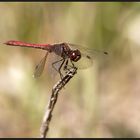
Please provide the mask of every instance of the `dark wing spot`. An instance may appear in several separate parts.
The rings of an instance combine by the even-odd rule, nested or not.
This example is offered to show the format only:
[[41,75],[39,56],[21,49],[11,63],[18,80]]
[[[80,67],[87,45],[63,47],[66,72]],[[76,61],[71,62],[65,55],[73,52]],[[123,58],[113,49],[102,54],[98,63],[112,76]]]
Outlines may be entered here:
[[108,55],[108,52],[104,52],[104,54]]
[[91,57],[87,55],[86,57],[89,59],[91,59]]

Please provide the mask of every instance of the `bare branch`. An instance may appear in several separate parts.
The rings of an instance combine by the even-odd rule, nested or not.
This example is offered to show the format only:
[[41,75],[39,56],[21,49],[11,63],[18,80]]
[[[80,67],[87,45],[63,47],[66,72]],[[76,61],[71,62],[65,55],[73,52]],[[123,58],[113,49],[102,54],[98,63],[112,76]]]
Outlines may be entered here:
[[69,81],[76,73],[77,72],[77,68],[75,67],[72,68],[67,71],[65,76],[55,84],[52,90],[52,92],[47,108],[43,118],[43,120],[40,130],[41,138],[45,138],[49,129],[49,124],[51,120],[52,116],[52,112],[53,110],[58,97],[59,92]]

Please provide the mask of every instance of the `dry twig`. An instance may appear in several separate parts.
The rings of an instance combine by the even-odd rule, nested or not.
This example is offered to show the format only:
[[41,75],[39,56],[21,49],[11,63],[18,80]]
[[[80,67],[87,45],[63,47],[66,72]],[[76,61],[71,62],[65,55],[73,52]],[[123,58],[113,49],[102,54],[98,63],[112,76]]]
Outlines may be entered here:
[[44,115],[43,120],[40,131],[41,133],[41,138],[45,138],[49,129],[49,124],[51,120],[52,116],[52,112],[54,108],[55,104],[57,100],[59,91],[63,88],[76,73],[77,72],[77,68],[75,67],[71,68],[71,69],[67,71],[66,75],[60,80],[59,80],[57,84],[56,82],[56,86],[55,84],[52,90],[52,93],[47,107],[46,111]]

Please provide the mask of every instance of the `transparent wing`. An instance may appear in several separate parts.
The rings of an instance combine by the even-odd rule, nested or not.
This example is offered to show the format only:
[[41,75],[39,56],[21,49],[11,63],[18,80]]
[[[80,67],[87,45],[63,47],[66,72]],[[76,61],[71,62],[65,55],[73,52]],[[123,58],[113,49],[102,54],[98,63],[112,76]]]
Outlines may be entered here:
[[40,77],[40,76],[42,73],[44,69],[46,60],[48,55],[48,51],[39,63],[40,64],[36,65],[35,70],[33,77],[36,78]]
[[76,62],[73,62],[75,66],[79,69],[84,69],[88,68],[92,66],[94,61],[88,54],[82,54],[82,55],[81,59]]
[[82,55],[80,60],[76,62],[74,62],[75,66],[76,66],[80,69],[85,69],[93,65],[93,62],[97,59],[101,59],[103,58],[104,60],[104,56],[105,58],[107,54],[108,56],[108,52],[100,50],[93,49],[87,48],[87,47],[76,44],[69,43],[67,44],[71,47],[69,48],[75,49],[79,49],[81,53],[81,55]]
[[107,55],[108,55],[108,52],[106,51],[94,49],[88,48],[88,47],[77,44],[68,43],[69,46],[74,49],[79,49],[84,56],[87,55],[93,58],[100,57]]

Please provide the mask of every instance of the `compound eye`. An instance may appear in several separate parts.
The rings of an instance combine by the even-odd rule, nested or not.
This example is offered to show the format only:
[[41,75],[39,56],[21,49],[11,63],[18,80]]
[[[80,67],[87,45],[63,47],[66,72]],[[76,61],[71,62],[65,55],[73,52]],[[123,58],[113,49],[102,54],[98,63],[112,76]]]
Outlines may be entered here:
[[72,52],[70,57],[73,62],[76,58],[76,53],[74,52]]
[[73,59],[74,58],[76,58],[76,55],[74,51],[72,54]]
[[76,62],[81,58],[81,54],[79,50],[76,50],[72,52],[71,56],[71,60],[75,62]]

